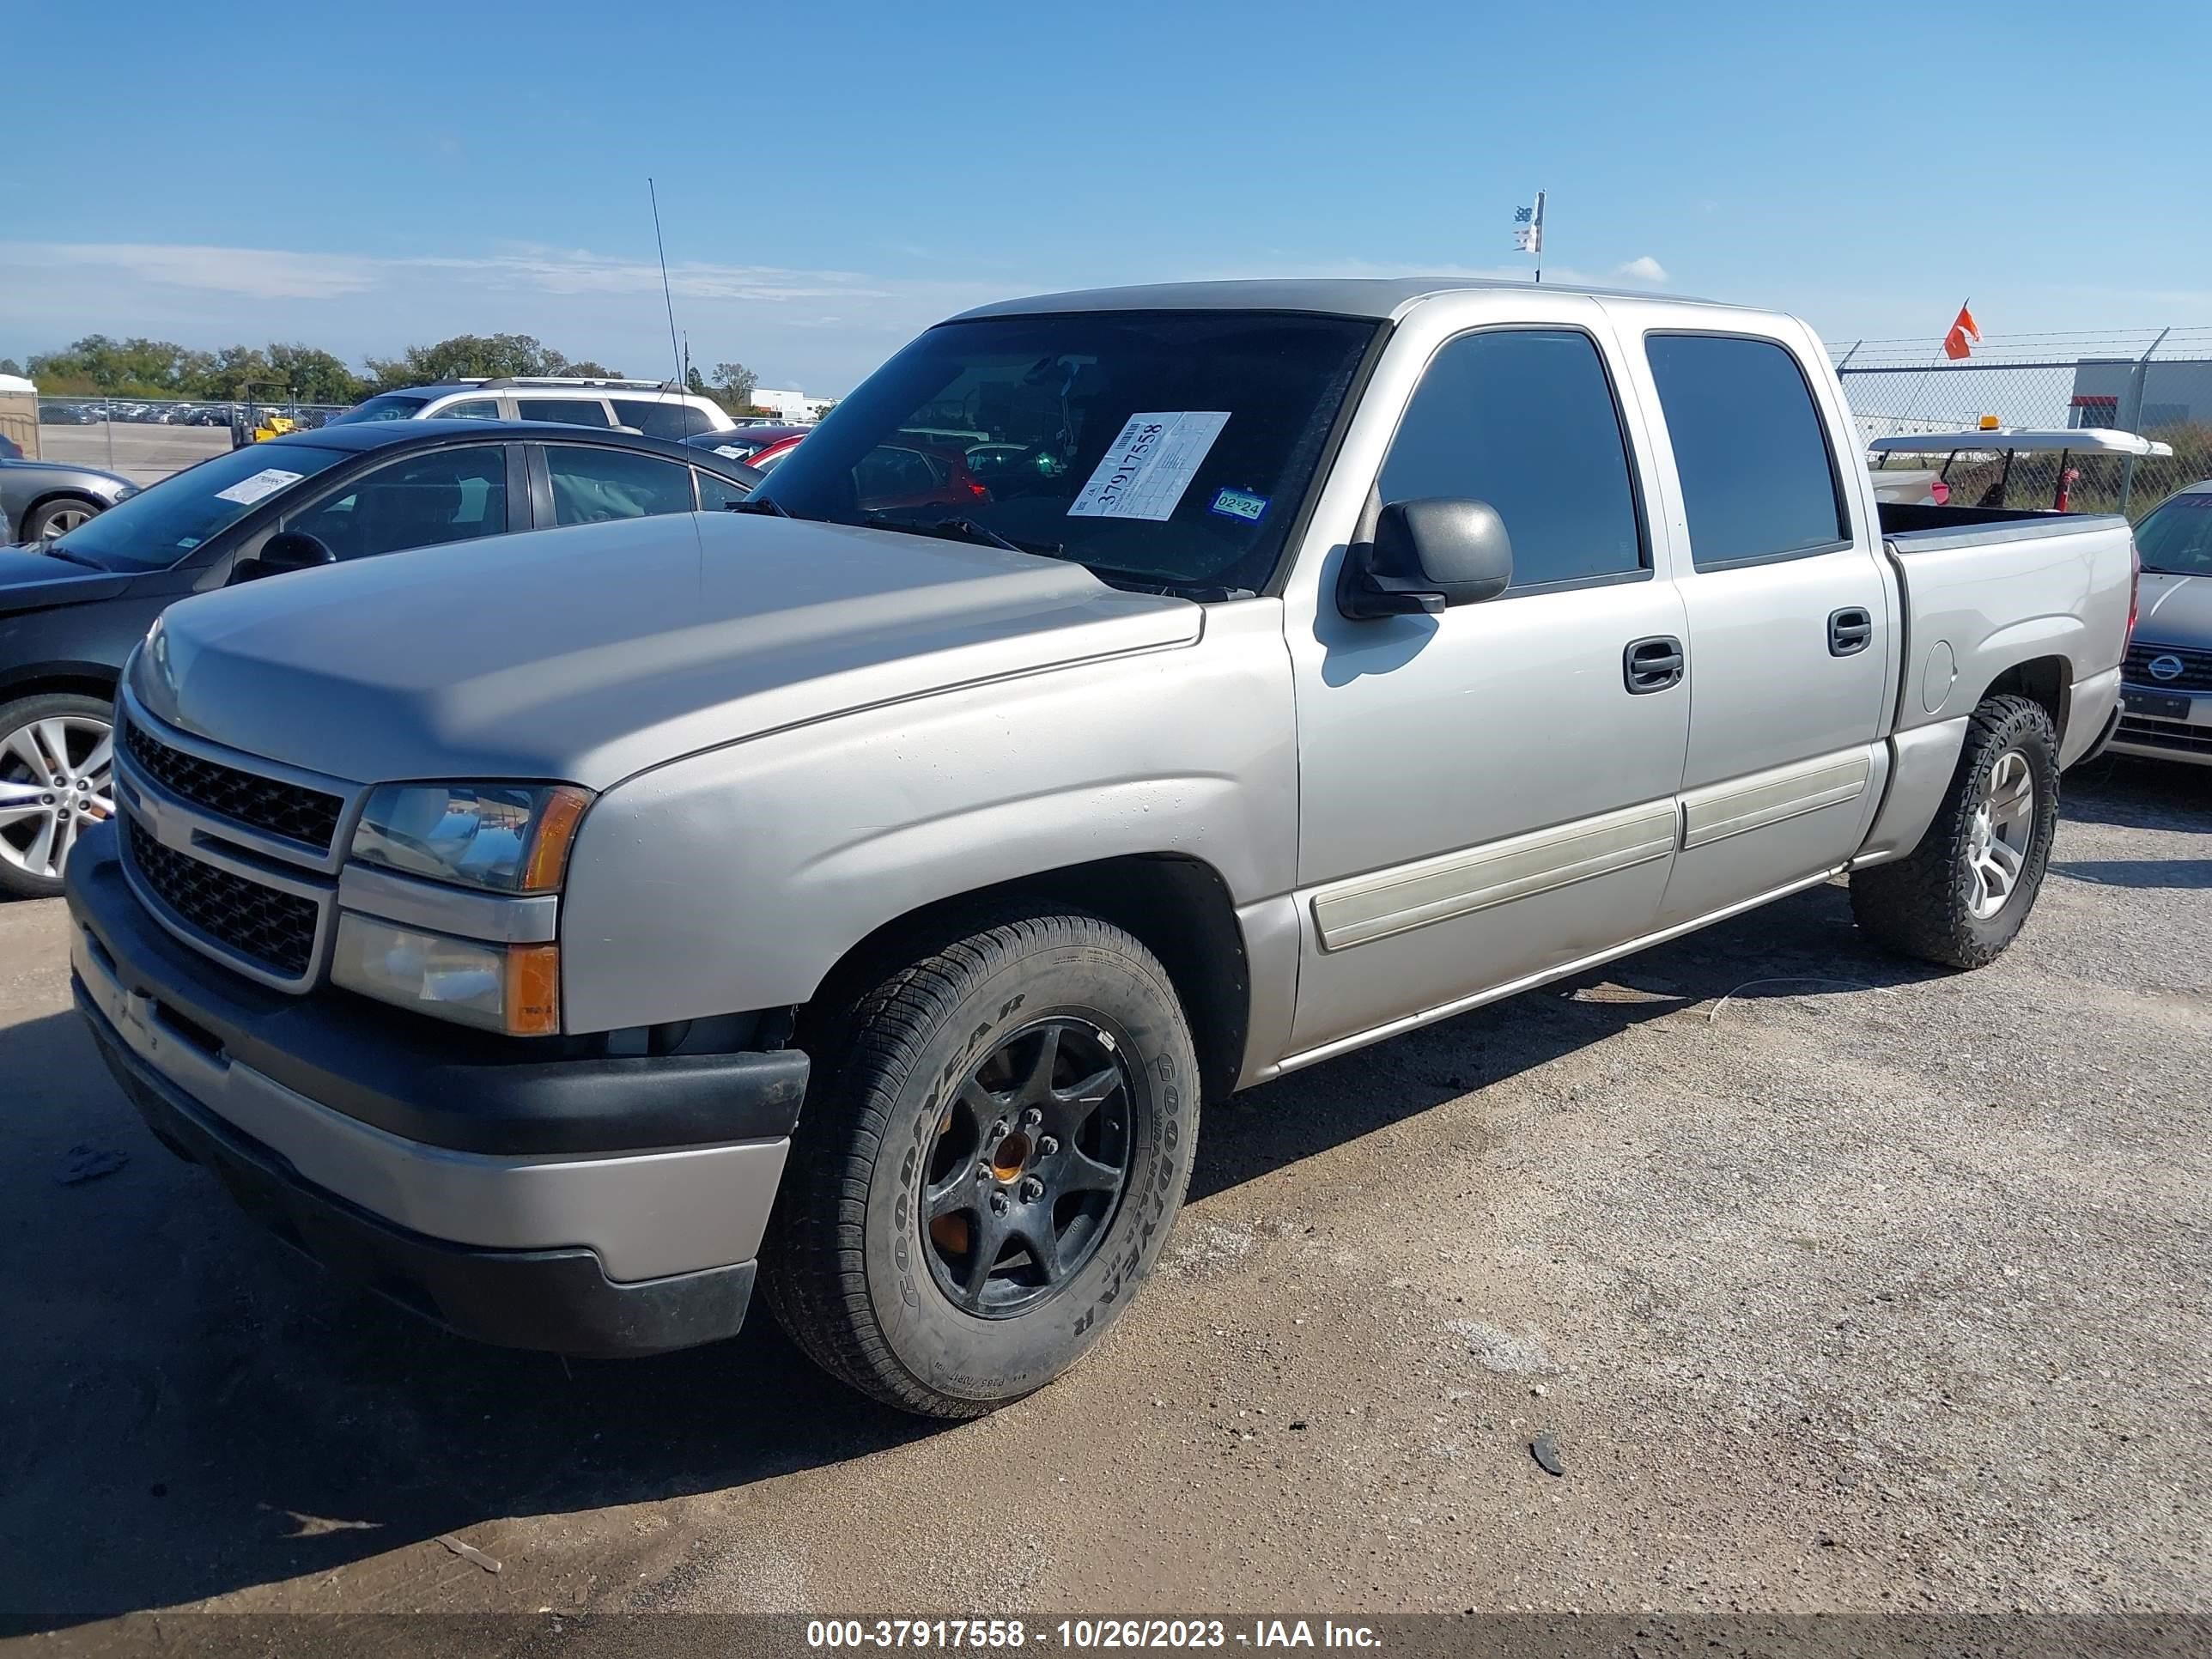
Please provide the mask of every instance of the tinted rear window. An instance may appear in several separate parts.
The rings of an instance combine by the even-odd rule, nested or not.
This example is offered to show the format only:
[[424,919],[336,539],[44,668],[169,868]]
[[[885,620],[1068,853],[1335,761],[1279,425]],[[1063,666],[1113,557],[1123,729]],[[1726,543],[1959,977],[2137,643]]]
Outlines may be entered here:
[[519,419],[603,428],[611,425],[605,404],[597,398],[544,398],[517,399],[517,411]]
[[323,424],[334,425],[410,418],[422,410],[429,400],[425,397],[389,392],[374,397],[325,421]]
[[1809,389],[1794,356],[1777,342],[1739,337],[1656,334],[1646,336],[1647,354],[1660,398],[1683,493],[1694,565],[1700,569],[1817,552],[1849,540],[1850,532],[1826,436]]
[[631,427],[647,435],[677,441],[708,429],[706,416],[689,404],[682,402],[618,398],[611,400],[617,424]]

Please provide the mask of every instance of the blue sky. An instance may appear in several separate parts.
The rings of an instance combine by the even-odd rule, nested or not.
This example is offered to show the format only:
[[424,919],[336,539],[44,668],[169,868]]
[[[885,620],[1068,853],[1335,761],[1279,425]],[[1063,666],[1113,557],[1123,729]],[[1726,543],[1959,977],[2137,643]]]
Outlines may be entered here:
[[143,0],[0,0],[0,49],[13,64],[70,63],[67,95],[20,112],[0,179],[0,355],[21,356],[94,330],[205,345],[296,337],[356,358],[459,331],[521,331],[634,373],[660,373],[669,356],[644,179],[657,179],[678,319],[699,363],[740,358],[769,383],[839,393],[919,326],[981,300],[1045,289],[1211,276],[1527,271],[1510,244],[1513,207],[1549,190],[1547,276],[1655,286],[1795,309],[1832,339],[1939,334],[1964,295],[1990,334],[2212,323],[2212,220],[2200,202],[2211,9],[2182,6],[2117,27],[2076,4],[1930,9],[1701,4],[1494,7],[1482,3],[864,4],[411,3],[187,7]]

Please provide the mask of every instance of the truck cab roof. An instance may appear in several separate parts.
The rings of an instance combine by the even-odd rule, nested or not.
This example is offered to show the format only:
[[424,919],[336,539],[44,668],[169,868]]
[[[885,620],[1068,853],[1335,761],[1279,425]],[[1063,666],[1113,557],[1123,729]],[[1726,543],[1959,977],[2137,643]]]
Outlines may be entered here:
[[1405,276],[1401,277],[1233,280],[1137,285],[1048,294],[997,302],[969,311],[953,320],[1014,315],[1102,311],[1237,310],[1305,313],[1385,320],[1395,319],[1424,299],[1450,293],[1501,290],[1564,294],[1717,306],[1722,303],[1643,290],[1530,283],[1501,279]]

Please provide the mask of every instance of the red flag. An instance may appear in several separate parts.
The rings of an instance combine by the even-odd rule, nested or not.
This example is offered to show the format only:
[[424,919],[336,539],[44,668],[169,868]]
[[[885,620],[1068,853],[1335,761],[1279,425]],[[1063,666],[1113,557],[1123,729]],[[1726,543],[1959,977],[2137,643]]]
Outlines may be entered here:
[[1973,343],[1980,343],[1981,337],[1978,326],[1966,304],[1963,303],[1956,319],[1942,343],[1942,349],[1946,357],[1955,361],[1971,357],[1970,338]]

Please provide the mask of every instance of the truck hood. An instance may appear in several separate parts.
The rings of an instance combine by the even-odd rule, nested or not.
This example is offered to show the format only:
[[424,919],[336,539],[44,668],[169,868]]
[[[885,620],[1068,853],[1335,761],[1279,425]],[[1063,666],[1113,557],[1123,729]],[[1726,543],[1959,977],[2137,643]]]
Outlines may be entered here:
[[747,737],[957,685],[1196,641],[1204,612],[1188,600],[1119,592],[1068,562],[915,535],[726,512],[673,516],[504,536],[272,577],[173,605],[131,669],[131,689],[152,714],[244,752],[353,780],[524,778],[569,781],[602,790],[643,769]]
[[131,580],[131,574],[95,571],[27,547],[0,547],[0,616],[104,599],[121,591]]
[[2212,648],[2212,577],[2160,574],[2146,571],[2141,579],[2136,637],[2144,642]]

